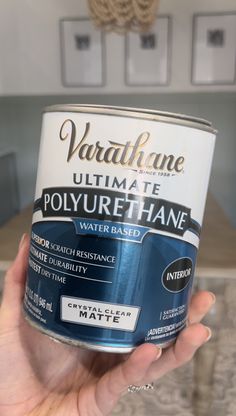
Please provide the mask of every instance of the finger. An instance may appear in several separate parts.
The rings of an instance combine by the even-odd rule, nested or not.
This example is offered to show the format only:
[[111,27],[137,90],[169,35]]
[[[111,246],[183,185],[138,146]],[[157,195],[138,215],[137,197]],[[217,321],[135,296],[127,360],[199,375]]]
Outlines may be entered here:
[[161,358],[154,364],[150,368],[147,374],[147,378],[148,382],[153,381],[161,377],[170,371],[181,366],[190,360],[191,360],[197,349],[210,339],[211,335],[211,330],[207,327],[199,323],[196,323],[191,325],[180,333],[175,344],[167,349],[163,351]]
[[[151,364],[161,356],[161,349],[153,344],[144,344],[139,347],[130,355],[128,359],[106,373],[98,383],[96,393],[96,399],[97,405],[103,415],[111,414],[110,413],[121,394],[128,389],[129,384],[134,384],[138,385],[144,378]],[[103,400],[105,396],[106,400]]]
[[207,313],[214,303],[215,303],[216,299],[214,294],[210,292],[206,291],[201,291],[193,295],[193,296],[191,300],[188,317],[188,321],[190,324],[200,322]]
[[3,310],[7,308],[9,310],[16,307],[20,305],[24,294],[24,290],[26,277],[26,273],[28,262],[29,238],[27,234],[24,234],[20,242],[18,252],[16,257],[13,263],[7,272],[5,277],[3,294],[2,305]]

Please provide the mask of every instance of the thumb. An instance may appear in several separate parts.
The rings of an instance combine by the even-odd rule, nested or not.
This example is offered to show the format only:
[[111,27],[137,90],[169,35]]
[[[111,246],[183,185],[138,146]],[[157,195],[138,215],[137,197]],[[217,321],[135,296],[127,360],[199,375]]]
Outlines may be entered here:
[[13,263],[10,267],[5,276],[2,302],[1,309],[1,314],[10,313],[20,312],[22,300],[24,295],[25,282],[26,278],[26,274],[28,263],[29,239],[28,235],[24,234],[21,239],[17,255]]

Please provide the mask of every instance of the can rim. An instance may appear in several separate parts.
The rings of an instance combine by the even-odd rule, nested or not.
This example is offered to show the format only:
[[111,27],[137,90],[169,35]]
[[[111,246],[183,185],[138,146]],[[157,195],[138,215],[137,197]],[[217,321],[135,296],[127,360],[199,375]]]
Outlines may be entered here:
[[44,108],[43,113],[54,112],[81,112],[98,113],[106,115],[106,114],[120,116],[124,116],[134,118],[141,118],[156,121],[172,123],[173,124],[184,125],[188,127],[191,127],[210,132],[216,135],[217,130],[213,128],[212,123],[205,119],[187,115],[183,114],[161,111],[149,109],[140,108],[124,107],[119,106],[84,104],[54,104],[56,105],[51,105]]

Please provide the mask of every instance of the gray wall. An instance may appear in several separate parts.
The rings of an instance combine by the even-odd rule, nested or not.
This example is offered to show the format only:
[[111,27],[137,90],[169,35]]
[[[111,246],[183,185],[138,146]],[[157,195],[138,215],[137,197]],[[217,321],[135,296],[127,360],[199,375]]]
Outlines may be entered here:
[[202,117],[210,120],[219,132],[217,141],[210,186],[212,192],[232,222],[236,227],[236,194],[235,190],[236,176],[236,165],[235,161],[236,149],[236,93],[195,93],[193,94],[125,95],[83,96],[25,97],[0,98],[0,152],[5,149],[15,149],[17,156],[17,166],[20,201],[20,208],[24,207],[33,200],[39,143],[40,139],[41,111],[45,105],[60,103],[92,103],[144,107],[176,112]]

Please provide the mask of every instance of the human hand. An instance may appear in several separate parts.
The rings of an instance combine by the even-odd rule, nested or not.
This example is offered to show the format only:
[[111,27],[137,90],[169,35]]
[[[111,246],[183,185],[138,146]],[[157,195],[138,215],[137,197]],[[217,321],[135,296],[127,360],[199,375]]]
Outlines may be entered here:
[[127,391],[129,384],[142,385],[153,381],[190,360],[198,348],[210,338],[210,330],[199,323],[214,302],[214,296],[208,292],[200,292],[192,297],[189,313],[189,326],[181,332],[175,344],[162,351],[153,344],[143,344],[130,354],[120,354],[95,352],[55,342],[48,337],[35,330],[24,319],[22,313],[22,299],[23,299],[29,248],[29,238],[25,235],[20,244],[19,251],[16,259],[6,275],[3,297],[0,313],[0,416],[102,416],[109,415],[122,394]]

